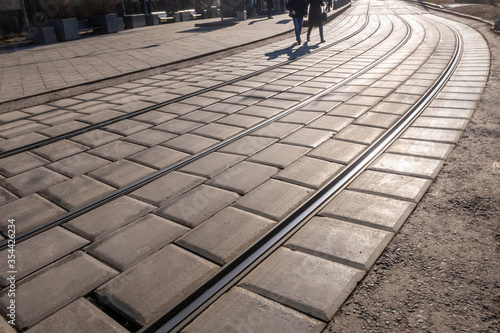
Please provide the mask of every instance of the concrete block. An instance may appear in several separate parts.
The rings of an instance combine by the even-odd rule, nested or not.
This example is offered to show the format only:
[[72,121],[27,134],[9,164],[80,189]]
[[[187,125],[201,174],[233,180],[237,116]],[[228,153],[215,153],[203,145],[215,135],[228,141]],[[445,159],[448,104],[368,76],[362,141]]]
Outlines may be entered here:
[[310,148],[278,143],[276,143],[256,154],[247,160],[277,167],[284,168],[296,160],[310,151]]
[[102,333],[127,333],[128,331],[92,304],[83,298],[80,298],[75,301],[33,327],[26,332],[29,333],[64,332],[81,333],[97,332]]
[[175,134],[180,135],[191,131],[203,125],[203,124],[196,122],[189,121],[177,119],[173,119],[161,124],[154,127],[152,129],[164,131]]
[[[16,290],[16,325],[18,329],[24,329],[34,325],[67,305],[80,297],[85,295],[117,274],[117,272],[93,258],[81,252],[76,252],[71,255],[41,270],[18,283]],[[0,292],[0,304],[2,309],[6,309],[9,299],[7,289]]]
[[407,139],[411,139],[429,141],[454,144],[457,143],[463,131],[425,128],[411,127],[402,134],[401,138]]
[[141,122],[128,119],[125,119],[113,124],[104,127],[105,130],[121,135],[126,136],[136,133],[152,126],[153,125]]
[[158,125],[177,117],[177,115],[170,113],[153,110],[134,117],[132,119],[147,123],[149,123],[153,125]]
[[297,311],[242,288],[234,287],[228,293],[223,296],[182,331],[186,333],[208,332],[212,333],[221,332],[268,332],[279,333],[300,332],[317,333],[321,332],[325,325],[323,322],[309,317]]
[[411,125],[417,127],[424,127],[440,129],[457,130],[463,131],[468,123],[467,119],[446,118],[436,117],[431,117],[421,116]]
[[32,150],[33,154],[34,153],[53,162],[64,158],[84,151],[88,149],[86,146],[67,140],[63,140]]
[[35,36],[33,40],[35,45],[46,45],[50,44],[57,43],[57,38],[55,30],[53,26],[49,26],[45,27],[37,27],[37,31]]
[[260,215],[265,216],[274,220],[280,220],[283,218],[314,192],[309,189],[277,180],[271,179],[258,187],[243,197],[236,201],[235,206],[240,207],[247,211],[254,212]]
[[411,176],[424,177],[430,179],[434,179],[444,164],[444,161],[430,158],[400,155],[394,154],[384,153],[368,168],[372,170],[385,171],[407,175]]
[[296,124],[284,123],[278,122],[274,122],[254,132],[253,131],[253,135],[273,138],[279,139],[283,138],[301,128],[303,126]]
[[186,133],[170,140],[162,144],[163,146],[171,148],[185,152],[191,154],[195,154],[218,143],[221,141],[208,138],[201,136]]
[[326,160],[343,164],[347,164],[350,162],[363,152],[367,147],[364,145],[344,141],[336,140],[331,139],[325,142],[310,152],[308,156]]
[[3,205],[9,202],[11,202],[17,199],[18,199],[18,197],[3,188],[0,187],[0,205]]
[[296,233],[285,245],[287,247],[291,249],[300,251],[362,270],[368,270],[380,255],[393,237],[394,233],[367,227],[334,219],[315,217]]
[[[54,262],[80,248],[90,242],[60,227],[56,227],[16,245],[16,279],[19,280],[24,277],[49,264]],[[0,263],[0,284],[4,287],[9,284],[7,279],[9,276],[8,271],[9,271],[6,260]],[[0,251],[0,256],[7,258],[7,253],[8,249]]]
[[380,229],[394,232],[398,231],[416,205],[415,203],[369,194],[352,191],[343,191],[321,210],[319,215],[345,220]]
[[21,197],[37,192],[43,189],[62,182],[68,179],[67,177],[43,167],[37,168],[0,181],[0,185],[6,188]]
[[245,128],[249,128],[263,121],[265,119],[263,118],[254,116],[239,114],[232,114],[218,120],[217,119],[217,123],[232,126],[240,127]]
[[62,135],[67,133],[87,127],[88,125],[82,122],[75,120],[71,120],[73,121],[68,121],[62,124],[51,126],[41,129],[37,130],[38,133],[51,137]]
[[7,322],[4,318],[0,316],[0,331],[6,333],[15,333],[17,332],[12,325]]
[[145,203],[126,196],[124,196],[110,202],[85,214],[75,218],[64,224],[65,227],[82,236],[93,241],[99,239],[133,221],[143,216],[153,210],[154,206]]
[[115,141],[111,142],[97,148],[95,148],[89,151],[88,152],[94,155],[113,161],[117,161],[146,149],[146,147],[139,145],[127,142],[120,140]]
[[326,115],[320,117],[308,124],[306,128],[312,128],[330,131],[339,131],[352,122],[352,119],[347,117],[341,117]]
[[86,176],[78,176],[76,177],[40,191],[40,194],[57,204],[66,209],[71,210],[84,205],[105,195],[110,193],[116,189]]
[[376,128],[374,127],[353,125],[349,125],[341,131],[335,135],[335,139],[345,140],[351,142],[369,145],[375,142],[377,138],[381,136],[385,131],[385,129]]
[[95,257],[115,268],[121,271],[124,271],[176,239],[190,230],[187,228],[152,214],[149,214],[122,228],[87,247],[86,251]]
[[396,121],[400,119],[398,116],[390,114],[379,113],[373,112],[367,112],[361,117],[356,120],[355,124],[371,126],[384,128],[388,128],[392,126]]
[[172,149],[159,146],[154,146],[131,156],[128,159],[137,163],[148,166],[157,170],[165,168],[191,156],[191,155]]
[[247,156],[250,156],[254,154],[275,142],[276,142],[276,139],[257,136],[246,136],[226,146],[218,151],[223,152],[235,154]]
[[206,180],[206,178],[195,176],[177,172],[172,172],[131,193],[130,196],[146,201],[159,207],[180,196]]
[[23,146],[37,142],[47,139],[47,137],[39,134],[37,133],[29,133],[24,135],[5,140],[0,140],[0,150],[5,151],[22,147]]
[[[108,306],[113,308],[124,316],[141,325],[147,324],[178,302],[187,294],[192,291],[200,284],[217,270],[218,266],[174,245],[168,245],[99,288],[96,292],[99,300]],[[146,286],[154,286],[154,288],[143,288]]]
[[293,163],[277,174],[275,178],[287,181],[298,185],[316,189],[318,189],[342,169],[344,165],[339,164],[305,156]]
[[71,140],[82,144],[86,146],[91,148],[95,148],[116,140],[122,138],[119,135],[101,130],[94,130],[89,132],[75,136]]
[[217,140],[225,140],[244,130],[239,127],[230,126],[221,124],[212,123],[203,126],[203,127],[198,128],[191,133],[194,134],[210,138]]
[[256,240],[267,231],[272,228],[275,222],[264,218],[232,207],[228,207],[212,217],[193,230],[187,233],[179,239],[176,243],[192,251],[221,265],[225,264],[245,250]]
[[0,159],[0,171],[4,176],[8,177],[39,167],[45,165],[50,162],[40,157],[29,152],[22,152],[22,153]]
[[281,140],[281,143],[285,143],[295,145],[307,147],[314,148],[316,147],[333,135],[332,131],[323,130],[308,128],[302,128],[291,134],[285,138]]
[[107,165],[88,174],[88,175],[114,187],[119,188],[123,187],[139,180],[152,174],[157,170],[125,160],[121,160],[108,165]]
[[229,205],[240,197],[235,193],[220,189],[211,186],[201,185],[188,192],[182,196],[157,210],[157,214],[192,228],[198,225]]
[[425,157],[436,158],[445,160],[449,155],[453,149],[455,145],[449,144],[416,140],[399,139],[392,144],[387,151],[392,153],[410,155]]
[[133,15],[126,15],[123,17],[125,28],[126,29],[130,29],[144,27],[146,26],[145,15],[143,14],[137,14]]
[[32,194],[30,196],[13,201],[4,205],[0,206],[0,216],[5,217],[0,222],[0,229],[6,236],[8,229],[8,219],[15,219],[16,233],[22,232],[49,221],[66,212],[65,210],[42,197],[37,194]]
[[215,152],[201,158],[180,169],[180,171],[204,177],[209,178],[213,177],[219,173],[228,169],[235,164],[243,160],[246,157],[238,155]]
[[58,161],[47,166],[48,168],[71,177],[84,174],[91,171],[99,168],[110,163],[110,161],[85,153],[81,153],[66,158]]
[[246,277],[239,285],[258,294],[324,321],[328,322],[349,295],[364,274],[362,271],[317,257],[285,248],[280,248]]

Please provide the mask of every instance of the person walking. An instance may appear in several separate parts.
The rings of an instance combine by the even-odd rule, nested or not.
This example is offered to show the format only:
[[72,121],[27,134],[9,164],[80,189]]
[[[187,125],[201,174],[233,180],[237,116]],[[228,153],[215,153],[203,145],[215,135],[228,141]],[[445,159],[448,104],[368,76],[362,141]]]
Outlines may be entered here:
[[268,19],[272,19],[273,17],[271,15],[272,10],[274,7],[273,0],[267,0],[268,17]]
[[289,0],[287,3],[287,8],[290,12],[289,16],[293,18],[292,19],[294,24],[295,32],[297,42],[297,46],[301,44],[301,40],[300,36],[302,31],[303,21],[304,17],[307,17],[307,4],[306,0]]
[[311,41],[310,40],[310,35],[313,28],[318,26],[321,40],[320,43],[325,43],[323,32],[322,17],[322,6],[324,5],[323,0],[306,0],[309,5],[309,18],[308,23],[307,42]]

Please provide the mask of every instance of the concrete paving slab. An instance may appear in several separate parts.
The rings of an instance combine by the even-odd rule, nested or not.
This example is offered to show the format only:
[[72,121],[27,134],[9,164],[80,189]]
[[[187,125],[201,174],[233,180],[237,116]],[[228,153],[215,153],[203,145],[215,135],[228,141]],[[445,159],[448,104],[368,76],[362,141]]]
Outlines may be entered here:
[[195,154],[218,143],[220,141],[200,136],[187,133],[169,140],[161,145],[163,146],[171,148],[185,152],[191,154]]
[[54,162],[67,157],[84,151],[89,148],[85,146],[68,140],[63,140],[32,150],[32,152],[44,158]]
[[289,332],[306,333],[321,332],[325,325],[324,323],[315,319],[309,317],[297,311],[242,288],[235,287],[203,313],[192,323],[181,332],[192,333],[200,332],[213,333],[226,332],[230,333],[243,332],[264,332],[285,333]]
[[384,153],[368,168],[372,170],[385,171],[430,179],[434,179],[444,164],[444,161],[435,159],[422,157],[401,155],[389,153]]
[[201,185],[188,192],[182,196],[157,210],[155,213],[173,221],[180,223],[191,228],[195,227],[232,203],[240,197],[235,193],[224,190],[214,187],[205,185]]
[[390,128],[400,117],[390,114],[379,113],[373,112],[367,112],[361,117],[357,119],[354,123],[356,124],[370,126],[378,127],[386,129]]
[[204,110],[196,110],[192,112],[191,112],[180,117],[179,118],[180,120],[184,120],[202,123],[205,124],[212,122],[224,117],[224,114],[215,112],[212,112]]
[[47,127],[43,129],[39,130],[37,130],[38,133],[51,137],[62,135],[70,132],[84,128],[88,126],[87,124],[79,121],[74,120],[72,121],[66,122],[62,124],[60,124],[53,126]]
[[461,109],[453,108],[427,107],[422,114],[424,116],[434,117],[457,118],[464,118],[469,119],[471,118],[474,111],[474,109]]
[[223,171],[224,171],[242,160],[246,157],[238,155],[216,152],[214,152],[195,161],[180,169],[179,171],[208,178],[211,178]]
[[44,167],[39,167],[0,181],[0,185],[17,195],[23,197],[67,180],[68,178],[56,172],[50,170]]
[[274,138],[279,139],[283,138],[297,130],[303,126],[297,124],[274,122],[254,132],[253,131],[253,135]]
[[176,239],[190,230],[190,229],[156,215],[149,214],[114,232],[94,243],[85,249],[88,253],[120,271],[124,271]]
[[367,126],[360,126],[352,124],[346,127],[335,135],[335,139],[341,140],[345,140],[351,142],[369,145],[373,144],[379,136],[380,137],[385,131],[385,129],[378,128]]
[[154,125],[158,125],[179,116],[174,114],[155,110],[153,110],[136,116],[132,118],[131,119]]
[[354,190],[374,194],[380,194],[398,199],[407,200],[418,203],[433,181],[427,179],[383,172],[367,170],[360,175],[348,188]]
[[196,176],[178,172],[172,172],[129,194],[131,196],[150,203],[158,207],[163,205],[179,196],[205,181],[206,178]]
[[360,144],[338,140],[330,139],[319,146],[307,154],[309,157],[313,157],[343,164],[347,164],[359,155],[362,151],[366,149],[366,146]]
[[128,331],[92,304],[83,298],[80,298],[75,301],[28,330],[29,333],[43,333],[47,332],[58,333],[70,332],[75,333],[86,333],[90,332],[111,333],[127,333]]
[[305,156],[292,163],[274,177],[279,179],[302,186],[315,189],[318,189],[342,169],[344,165],[339,164]]
[[99,168],[112,162],[109,161],[96,156],[85,153],[81,153],[63,159],[53,163],[47,165],[47,168],[58,172],[71,177],[84,174],[91,171]]
[[160,146],[154,146],[131,156],[128,159],[137,163],[148,166],[157,170],[165,168],[191,156],[191,155],[172,149]]
[[191,134],[198,135],[217,140],[225,140],[237,134],[243,130],[242,128],[233,126],[225,125],[221,124],[211,123],[212,124],[207,124],[203,126],[192,131]]
[[0,330],[5,333],[15,333],[17,332],[12,325],[7,322],[4,318],[0,316]]
[[116,162],[109,164],[87,174],[88,175],[102,182],[117,188],[120,188],[153,174],[157,170],[125,160],[121,160]]
[[374,106],[371,110],[372,111],[383,113],[387,113],[397,115],[402,115],[408,111],[411,107],[411,105],[407,104],[396,103],[390,102],[381,102]]
[[[324,321],[329,321],[365,273],[359,270],[297,251],[293,251],[286,248],[280,248],[245,278],[239,285],[249,290],[307,314]],[[291,271],[290,267],[295,267]]]
[[410,155],[426,157],[431,158],[436,158],[445,160],[449,155],[453,149],[455,145],[450,144],[413,140],[399,139],[390,146],[387,152]]
[[91,148],[95,148],[106,144],[119,139],[123,137],[116,134],[101,130],[94,130],[89,132],[72,137],[70,140],[76,142]]
[[187,249],[221,265],[225,264],[238,255],[273,226],[276,222],[232,207],[228,207],[215,215],[191,231],[188,232],[175,242],[177,244]]
[[22,121],[26,123],[19,126],[15,126],[15,124],[6,124],[8,125],[12,125],[8,127],[10,128],[3,128],[0,136],[6,139],[7,139],[23,135],[31,132],[40,131],[49,127],[45,125],[30,121]]
[[394,235],[394,233],[367,227],[348,222],[342,221],[336,219],[315,217],[296,233],[290,240],[286,242],[285,246],[293,250],[300,251],[362,270],[367,270],[372,266],[388,244]]
[[[15,251],[16,255],[16,279],[19,280],[43,267],[52,263],[71,253],[89,243],[86,239],[82,238],[71,232],[60,227],[56,227],[16,245]],[[0,265],[1,270],[0,275],[0,284],[4,287],[11,283],[7,279],[10,275],[6,272],[10,271],[7,265],[7,261],[3,261]],[[1,256],[7,258],[7,249],[0,252]]]
[[25,152],[18,154],[0,159],[0,171],[4,176],[8,177],[13,176],[20,173],[31,170],[49,163],[49,161],[40,157],[29,152]]
[[120,140],[116,140],[93,149],[89,150],[88,153],[107,159],[113,161],[118,161],[126,157],[130,156],[146,149],[148,147],[127,142]]
[[352,191],[343,191],[326,206],[321,211],[318,215],[322,216],[345,220],[355,223],[357,223],[371,227],[394,232],[398,231],[401,226],[415,207],[415,203],[364,193]]
[[[1,187],[0,188],[0,205],[4,205],[5,204],[13,201],[19,198],[13,194],[5,189]],[[3,179],[3,175],[2,178],[0,179]]]
[[116,189],[84,175],[81,175],[50,187],[38,192],[43,196],[55,203],[68,210],[72,210],[99,198],[100,197],[110,193]]
[[219,151],[222,152],[241,155],[246,156],[250,156],[258,152],[276,142],[276,139],[257,136],[246,136],[220,149]]
[[248,128],[253,126],[263,121],[265,119],[260,117],[259,117],[240,114],[235,113],[230,115],[229,115],[220,119],[216,121],[217,123],[232,126],[244,128]]
[[[96,292],[99,300],[117,311],[134,322],[144,325],[150,322],[179,301],[183,296],[191,291],[217,270],[218,266],[174,245],[168,245],[99,288]],[[155,288],[144,288],[144,286],[155,286]]]
[[[74,219],[64,224],[65,227],[79,235],[93,241],[102,238],[107,235],[152,211],[156,207],[129,197],[123,196]],[[106,220],[106,223],[101,222]]]
[[291,134],[285,138],[280,141],[282,143],[313,148],[317,147],[319,145],[323,142],[330,138],[333,134],[333,132],[329,130],[324,130],[308,128],[302,128]]
[[65,213],[66,211],[57,205],[36,194],[31,195],[11,202],[4,205],[0,206],[0,215],[6,217],[0,221],[0,229],[6,236],[8,232],[8,219],[15,219],[16,233],[22,232],[44,223],[56,217]]
[[277,143],[252,156],[248,160],[250,161],[277,167],[282,169],[310,151],[310,148],[286,144]]
[[[79,251],[41,270],[18,283],[16,287],[16,324],[17,328],[22,329],[30,327],[44,319],[95,288],[115,276],[117,272],[93,258]],[[0,303],[5,310],[10,299],[6,289],[0,293]]]
[[85,117],[78,119],[82,122],[85,122],[89,124],[95,124],[124,115],[124,113],[122,112],[111,110],[103,110],[91,114]]
[[351,118],[326,115],[318,118],[307,125],[306,128],[312,128],[338,132],[350,123],[353,122]]
[[154,146],[167,141],[171,139],[176,137],[176,135],[166,132],[149,129],[145,129],[138,132],[134,134],[128,136],[123,140],[133,143],[150,147]]
[[309,196],[311,195],[313,191],[307,188],[295,185],[278,180],[270,179],[250,192],[246,195],[235,202],[235,206],[254,213],[276,220],[281,220]]
[[127,119],[104,127],[105,130],[121,135],[126,136],[136,133],[152,126],[151,124],[141,122],[133,120]]
[[161,124],[156,126],[152,128],[156,130],[164,131],[178,135],[180,135],[191,131],[203,125],[203,124],[196,122],[189,121],[177,119],[173,119]]
[[0,150],[3,152],[18,148],[37,142],[42,141],[49,138],[45,136],[37,133],[28,133],[28,134],[13,138],[4,140],[0,140]]
[[467,119],[445,118],[441,118],[421,116],[413,124],[413,126],[418,127],[435,128],[439,129],[443,129],[458,130],[463,131],[467,125],[468,121]]

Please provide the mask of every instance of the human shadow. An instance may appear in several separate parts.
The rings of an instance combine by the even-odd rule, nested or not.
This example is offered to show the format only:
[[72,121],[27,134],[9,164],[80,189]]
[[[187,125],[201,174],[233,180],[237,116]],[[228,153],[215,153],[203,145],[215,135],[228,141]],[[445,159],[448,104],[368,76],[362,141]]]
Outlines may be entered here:
[[297,48],[295,43],[288,47],[278,50],[270,52],[265,54],[268,58],[268,60],[277,59],[279,56],[286,55],[290,61],[291,60],[295,59],[308,53],[315,49],[319,48],[318,44],[313,45],[307,42],[298,47]]

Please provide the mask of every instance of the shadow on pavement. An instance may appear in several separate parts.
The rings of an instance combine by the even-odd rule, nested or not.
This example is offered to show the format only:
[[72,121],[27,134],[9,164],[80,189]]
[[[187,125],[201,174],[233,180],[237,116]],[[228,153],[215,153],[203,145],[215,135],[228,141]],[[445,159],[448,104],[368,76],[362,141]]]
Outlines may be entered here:
[[290,46],[283,49],[278,50],[264,54],[268,57],[268,60],[275,59],[282,55],[287,55],[289,59],[294,59],[307,53],[314,49],[318,49],[319,45],[310,45],[310,44],[306,42],[299,47],[295,49],[296,45],[295,43]]

